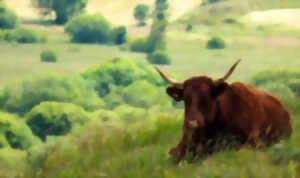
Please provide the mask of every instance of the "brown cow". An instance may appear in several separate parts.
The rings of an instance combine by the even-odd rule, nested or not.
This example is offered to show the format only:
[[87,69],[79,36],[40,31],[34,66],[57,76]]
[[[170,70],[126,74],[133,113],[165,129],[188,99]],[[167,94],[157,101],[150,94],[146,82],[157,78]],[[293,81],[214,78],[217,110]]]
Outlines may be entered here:
[[289,114],[279,100],[272,96],[249,85],[238,82],[230,84],[226,83],[226,79],[230,76],[238,64],[242,60],[238,60],[231,68],[224,77],[215,81],[208,77],[204,76],[199,76],[190,78],[182,83],[171,80],[161,71],[156,66],[156,69],[164,80],[169,84],[166,91],[174,100],[179,101],[183,100],[185,105],[185,113],[182,137],[178,145],[169,152],[176,162],[180,162],[184,157],[187,149],[196,154],[198,147],[202,148],[202,153],[210,153],[213,145],[221,134],[223,136],[229,135],[234,136],[242,144],[249,144],[255,147],[262,145],[269,145],[277,141],[283,137],[287,138],[291,135],[292,131],[291,123]]

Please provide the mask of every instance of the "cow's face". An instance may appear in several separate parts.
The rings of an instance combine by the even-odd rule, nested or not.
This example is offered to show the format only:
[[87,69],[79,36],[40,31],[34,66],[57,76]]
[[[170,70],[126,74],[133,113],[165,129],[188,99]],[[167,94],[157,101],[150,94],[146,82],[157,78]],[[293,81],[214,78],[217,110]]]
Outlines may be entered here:
[[171,86],[167,87],[167,94],[172,97],[176,101],[184,101],[185,105],[185,120],[190,127],[203,127],[207,122],[211,122],[215,116],[216,108],[216,101],[217,97],[223,93],[226,89],[228,85],[224,82],[218,83],[220,82],[215,82],[211,79],[204,76],[194,77],[189,79],[184,82],[182,88]]
[[170,79],[161,71],[156,67],[156,69],[164,80],[169,84],[167,90],[167,94],[169,95],[177,101],[185,101],[185,122],[189,127],[196,128],[205,126],[206,123],[212,121],[216,112],[216,98],[222,94],[226,90],[228,86],[225,82],[228,77],[232,74],[237,65],[241,60],[238,60],[229,70],[223,77],[219,79],[214,81],[210,78],[205,76],[192,77],[184,82],[178,82]]

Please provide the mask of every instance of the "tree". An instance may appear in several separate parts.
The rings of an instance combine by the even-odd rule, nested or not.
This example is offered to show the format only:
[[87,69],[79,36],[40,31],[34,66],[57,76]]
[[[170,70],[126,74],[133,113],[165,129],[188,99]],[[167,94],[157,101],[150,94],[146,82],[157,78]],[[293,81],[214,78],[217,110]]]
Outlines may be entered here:
[[166,11],[168,8],[168,1],[166,0],[156,0],[155,5],[155,14],[157,19],[161,20],[165,19]]
[[165,32],[168,22],[166,18],[166,12],[168,8],[168,1],[166,0],[156,0],[155,5],[155,7],[153,19],[153,23],[151,29],[150,35],[148,39],[149,51],[151,53],[155,51],[156,50],[164,50],[165,46]]
[[71,17],[83,11],[86,6],[87,2],[87,0],[32,0],[33,5],[38,8],[39,8],[40,12],[42,15],[46,15],[52,12],[53,11],[55,12],[56,16],[55,22],[58,24],[63,24],[67,22]]
[[10,11],[2,1],[0,0],[0,29],[12,29],[16,27],[17,25],[17,17],[14,12]]
[[149,6],[145,4],[139,4],[135,7],[134,12],[134,16],[137,21],[139,21],[138,25],[141,26],[147,25],[146,24],[146,22],[145,21],[149,13]]

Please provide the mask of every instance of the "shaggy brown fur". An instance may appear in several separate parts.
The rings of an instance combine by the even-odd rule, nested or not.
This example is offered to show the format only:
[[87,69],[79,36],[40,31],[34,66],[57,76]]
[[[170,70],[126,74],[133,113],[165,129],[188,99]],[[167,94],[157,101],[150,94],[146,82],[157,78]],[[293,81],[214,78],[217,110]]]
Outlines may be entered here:
[[[167,87],[167,93],[177,101],[183,100],[185,104],[185,110],[182,137],[178,145],[168,153],[179,163],[184,157],[187,150],[197,153],[200,146],[202,149],[201,153],[203,154],[212,152],[213,147],[216,143],[219,136],[224,136],[229,135],[234,137],[242,144],[249,144],[255,147],[262,145],[269,145],[277,141],[283,137],[289,137],[292,132],[291,122],[289,114],[279,100],[272,96],[249,85],[237,82],[238,83],[228,84],[223,80],[213,81],[210,77],[201,76],[188,79],[181,85],[178,84]],[[226,78],[231,74],[233,70],[231,70]]]

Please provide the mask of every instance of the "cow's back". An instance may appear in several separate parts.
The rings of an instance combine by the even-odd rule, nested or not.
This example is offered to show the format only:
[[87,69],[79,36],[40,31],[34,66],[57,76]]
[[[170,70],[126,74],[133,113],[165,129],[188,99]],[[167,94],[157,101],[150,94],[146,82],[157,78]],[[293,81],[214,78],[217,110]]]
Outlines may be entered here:
[[242,135],[248,140],[255,139],[261,139],[268,143],[275,141],[282,136],[290,136],[291,132],[292,132],[289,114],[279,100],[272,96],[251,86],[240,83],[232,83],[229,87],[222,95],[218,97],[218,108],[217,121],[226,129]]

